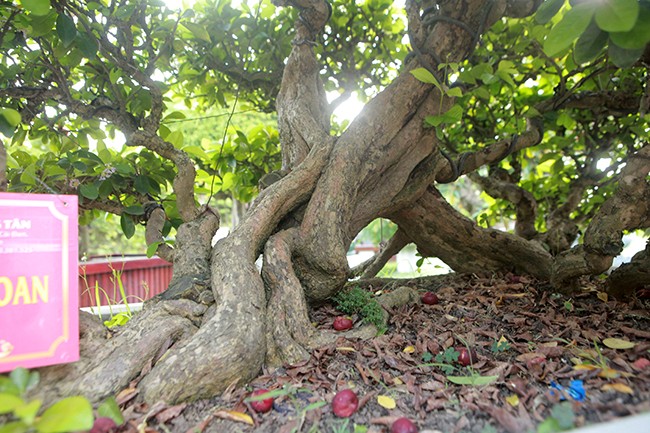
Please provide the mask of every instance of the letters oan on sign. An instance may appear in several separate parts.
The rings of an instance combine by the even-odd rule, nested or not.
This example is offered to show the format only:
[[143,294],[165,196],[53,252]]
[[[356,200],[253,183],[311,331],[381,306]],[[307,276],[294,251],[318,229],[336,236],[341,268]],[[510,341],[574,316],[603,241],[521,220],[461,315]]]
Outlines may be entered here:
[[77,196],[34,194],[0,193],[0,372],[10,371],[17,367],[29,368],[76,361],[79,357],[78,304],[78,209]]

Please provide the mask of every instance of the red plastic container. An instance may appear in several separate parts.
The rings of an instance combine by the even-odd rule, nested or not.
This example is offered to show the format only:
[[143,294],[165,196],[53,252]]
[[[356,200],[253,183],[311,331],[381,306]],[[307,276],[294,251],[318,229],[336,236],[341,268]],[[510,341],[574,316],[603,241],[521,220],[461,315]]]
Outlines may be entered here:
[[120,292],[117,275],[121,281],[127,298],[127,302],[132,303],[142,302],[164,291],[168,286],[172,277],[172,264],[158,257],[149,258],[140,255],[132,256],[126,256],[98,257],[79,264],[79,279],[80,307],[89,307],[97,305],[95,290],[96,282],[99,289],[100,305],[115,305],[124,303]]

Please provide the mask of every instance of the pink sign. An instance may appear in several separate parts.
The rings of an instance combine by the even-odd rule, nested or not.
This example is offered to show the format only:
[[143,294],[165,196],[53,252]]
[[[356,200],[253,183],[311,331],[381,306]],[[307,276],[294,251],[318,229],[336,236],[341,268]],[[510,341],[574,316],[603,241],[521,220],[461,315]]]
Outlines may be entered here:
[[9,371],[17,367],[29,368],[75,361],[79,358],[77,255],[78,253],[78,219],[77,196],[34,194],[0,193],[0,372]]

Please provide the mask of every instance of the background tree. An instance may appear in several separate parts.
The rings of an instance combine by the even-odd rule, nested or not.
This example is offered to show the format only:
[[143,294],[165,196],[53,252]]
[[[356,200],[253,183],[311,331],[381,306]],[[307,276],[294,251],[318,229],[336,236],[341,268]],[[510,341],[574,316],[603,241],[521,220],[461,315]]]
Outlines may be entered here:
[[[6,4],[1,13],[2,79],[0,129],[13,138],[7,150],[9,190],[79,193],[82,207],[92,218],[99,211],[119,214],[123,232],[130,237],[137,222],[145,224],[148,247],[175,264],[171,286],[110,340],[89,318],[82,318],[82,362],[44,370],[50,393],[82,393],[96,400],[143,376],[139,384],[143,399],[174,402],[210,396],[257,375],[263,363],[274,365],[307,357],[309,350],[334,337],[313,329],[307,310],[341,291],[352,274],[345,255],[356,234],[379,216],[398,225],[385,251],[397,251],[412,241],[423,255],[438,257],[458,272],[517,272],[552,281],[555,290],[569,290],[579,276],[602,274],[622,248],[622,232],[649,227],[650,206],[648,126],[647,122],[650,4],[645,0],[611,0],[604,2],[547,1],[534,16],[540,1],[464,1],[407,1],[404,13],[388,1],[334,2],[307,0],[243,3],[237,10],[227,1],[207,2],[185,12],[172,11],[155,2],[114,1],[62,2],[34,0]],[[244,132],[228,122],[222,139],[188,143],[176,122],[184,118],[180,105],[200,113],[216,107],[228,108],[231,121],[239,107],[277,112],[277,132],[263,126]],[[211,246],[220,218],[210,199],[223,192],[250,198],[262,172],[277,168],[270,156],[281,147],[281,166],[228,237]],[[437,189],[465,175],[493,198],[493,206],[478,222],[456,211]],[[648,249],[615,275],[612,291],[623,294],[648,282]],[[354,92],[370,99],[361,114],[344,129],[329,124],[334,107]],[[514,234],[488,227],[500,218],[515,218]],[[254,263],[261,253],[264,259],[261,275]],[[379,252],[374,269],[390,256]],[[110,140],[124,141],[125,147],[113,149]],[[340,95],[328,104],[327,91]],[[366,327],[354,335],[373,335]]]

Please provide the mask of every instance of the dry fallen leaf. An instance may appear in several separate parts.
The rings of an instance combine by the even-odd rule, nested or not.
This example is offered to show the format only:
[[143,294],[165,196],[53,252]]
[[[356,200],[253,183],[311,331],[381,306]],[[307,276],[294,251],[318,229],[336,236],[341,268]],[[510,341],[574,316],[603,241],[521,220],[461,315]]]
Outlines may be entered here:
[[506,401],[512,406],[515,407],[519,405],[519,399],[518,395],[514,394],[510,395],[511,396],[506,397]]
[[628,386],[624,384],[620,383],[613,383],[609,384],[606,384],[601,387],[601,390],[606,391],[611,390],[619,392],[628,394],[632,394],[634,393],[632,389]]
[[377,401],[379,405],[387,409],[393,409],[396,407],[396,403],[394,399],[388,396],[382,395],[377,396]]
[[603,344],[608,347],[614,349],[629,349],[635,347],[636,344],[632,342],[626,340],[615,338],[607,338],[602,341]]
[[404,353],[413,353],[415,352],[415,348],[412,346],[406,346],[403,350]]
[[598,292],[597,295],[598,298],[604,302],[608,302],[608,294],[605,292]]
[[356,350],[354,348],[350,347],[346,347],[340,346],[342,347],[338,347],[335,349],[341,352],[356,352]]
[[245,413],[240,412],[236,411],[226,410],[219,410],[214,413],[214,416],[223,419],[244,423],[251,425],[254,425],[254,422],[251,416]]

